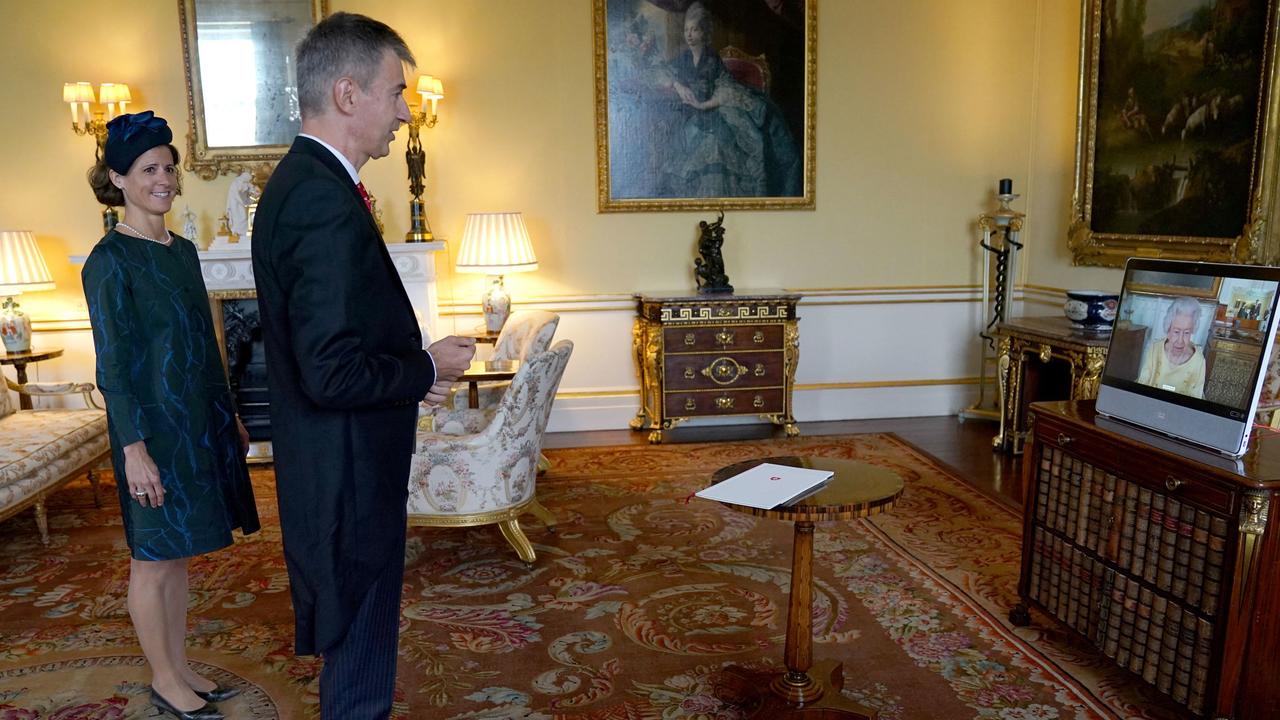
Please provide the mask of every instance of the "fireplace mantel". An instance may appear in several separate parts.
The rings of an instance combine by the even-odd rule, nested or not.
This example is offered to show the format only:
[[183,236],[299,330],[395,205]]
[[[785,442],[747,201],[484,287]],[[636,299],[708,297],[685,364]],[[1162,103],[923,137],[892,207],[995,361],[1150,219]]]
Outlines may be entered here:
[[[387,247],[427,338],[437,338],[439,311],[436,274],[433,253],[444,250],[446,246],[444,240],[424,243],[388,243]],[[247,248],[241,249],[199,251],[199,255],[203,278],[209,292],[254,290],[254,282],[250,252]]]

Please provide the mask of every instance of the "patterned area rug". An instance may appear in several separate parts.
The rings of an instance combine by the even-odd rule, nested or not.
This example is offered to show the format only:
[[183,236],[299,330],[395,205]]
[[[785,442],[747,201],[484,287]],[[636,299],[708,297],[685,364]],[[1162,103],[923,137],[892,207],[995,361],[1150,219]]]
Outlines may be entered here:
[[[495,529],[410,529],[402,618],[396,718],[642,720],[733,720],[744,713],[723,691],[726,666],[769,672],[782,666],[791,547],[790,524],[746,516],[689,496],[723,465],[758,457],[805,454],[857,459],[890,468],[905,478],[906,491],[894,510],[869,521],[820,524],[815,543],[815,658],[844,662],[846,695],[888,719],[959,718],[1014,720],[1183,717],[1099,657],[1072,645],[1040,616],[1031,628],[1012,630],[1003,617],[1016,598],[1020,521],[1016,514],[968,487],[937,461],[888,434],[694,445],[635,446],[547,451],[553,469],[539,481],[539,498],[559,519],[554,535],[529,519],[524,525],[539,555],[532,569],[520,562]],[[145,691],[149,676],[124,609],[128,563],[108,475],[103,510],[94,507],[87,482],[76,482],[50,500],[52,546],[42,547],[28,514],[0,524],[0,720],[141,718],[153,715]],[[291,616],[270,470],[254,472],[264,531],[192,564],[191,657],[206,676],[244,688],[246,693],[222,706],[230,718],[316,718],[319,662],[293,656]]]

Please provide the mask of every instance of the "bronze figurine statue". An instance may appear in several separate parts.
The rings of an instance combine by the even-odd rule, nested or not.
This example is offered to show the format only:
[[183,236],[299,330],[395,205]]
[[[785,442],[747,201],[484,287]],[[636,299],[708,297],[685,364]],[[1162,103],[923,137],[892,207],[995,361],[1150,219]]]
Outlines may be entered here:
[[719,211],[719,218],[713,223],[699,221],[700,237],[698,245],[699,257],[695,259],[695,273],[698,293],[732,293],[733,289],[725,272],[721,248],[724,242],[723,211]]

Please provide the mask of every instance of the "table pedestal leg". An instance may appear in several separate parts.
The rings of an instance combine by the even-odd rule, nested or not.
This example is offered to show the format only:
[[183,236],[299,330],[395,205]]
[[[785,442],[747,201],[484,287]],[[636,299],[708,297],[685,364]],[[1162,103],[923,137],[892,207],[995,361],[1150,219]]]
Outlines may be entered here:
[[807,674],[812,662],[812,554],[814,527],[813,522],[795,522],[794,541],[787,628],[784,658],[787,671],[771,683],[771,689],[782,698],[791,703],[808,703],[817,700],[824,692],[823,686]]
[[737,681],[737,686],[753,697],[742,702],[741,706],[748,717],[772,720],[787,718],[807,718],[817,720],[852,718],[856,720],[873,720],[876,712],[848,699],[841,693],[844,683],[842,663],[832,660],[812,664],[812,561],[814,522],[802,521],[795,523],[792,570],[784,660],[787,670],[770,681],[767,689],[749,672],[736,668],[727,669],[728,675]]
[[[28,377],[26,369],[27,364],[20,362],[14,363],[18,385],[22,385],[28,383]],[[29,410],[33,409],[32,397],[24,393],[19,393],[19,407],[23,410]]]

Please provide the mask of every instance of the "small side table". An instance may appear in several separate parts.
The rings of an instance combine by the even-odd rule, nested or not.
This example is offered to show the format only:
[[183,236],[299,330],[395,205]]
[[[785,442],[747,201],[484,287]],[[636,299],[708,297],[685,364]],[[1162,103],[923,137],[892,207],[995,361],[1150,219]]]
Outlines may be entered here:
[[812,664],[812,567],[814,522],[861,518],[890,510],[904,491],[904,481],[890,470],[867,463],[833,458],[788,456],[752,460],[728,466],[714,473],[712,480],[718,482],[762,463],[769,463],[834,472],[833,478],[821,490],[793,504],[768,510],[723,502],[730,509],[761,517],[795,522],[791,582],[784,656],[786,672],[765,683],[750,672],[733,669],[727,671],[739,677],[748,693],[755,696],[747,703],[748,716],[771,720],[783,718],[854,718],[870,720],[876,717],[876,712],[849,700],[840,693],[844,681],[842,663],[832,660]]
[[1035,401],[1096,399],[1101,374],[1106,362],[1110,333],[1083,331],[1061,316],[1012,318],[996,326],[995,335],[999,337],[1000,431],[992,442],[995,449],[1020,455],[1028,432],[1026,419],[1028,405]]
[[459,382],[468,382],[468,393],[469,407],[474,409],[479,407],[479,383],[483,381],[510,381],[519,370],[521,363],[517,360],[508,360],[504,361],[472,361],[468,370],[459,378]]
[[[62,348],[46,348],[39,350],[33,350],[26,352],[11,352],[0,356],[0,365],[14,365],[16,372],[16,379],[19,384],[24,384],[28,382],[28,377],[26,369],[27,365],[59,357],[64,353]],[[19,404],[21,409],[30,410],[33,406],[30,396],[19,393]]]
[[476,327],[472,332],[461,332],[456,334],[460,337],[471,338],[476,340],[477,344],[491,344],[496,345],[501,331],[491,332],[486,329],[484,325]]

